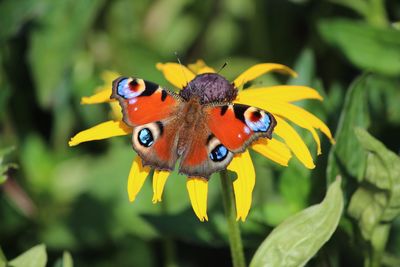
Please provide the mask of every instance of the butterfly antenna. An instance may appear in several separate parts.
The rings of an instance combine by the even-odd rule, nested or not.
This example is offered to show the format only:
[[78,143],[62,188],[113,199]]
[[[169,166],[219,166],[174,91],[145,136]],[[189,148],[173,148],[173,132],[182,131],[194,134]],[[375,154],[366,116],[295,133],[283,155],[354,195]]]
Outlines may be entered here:
[[189,89],[192,90],[191,86],[189,82],[185,73],[184,68],[180,60],[177,52],[175,51],[174,53],[177,59],[177,60],[181,67],[183,75],[187,83],[187,86],[189,86]]
[[226,61],[218,71],[217,73],[219,74],[228,64]]

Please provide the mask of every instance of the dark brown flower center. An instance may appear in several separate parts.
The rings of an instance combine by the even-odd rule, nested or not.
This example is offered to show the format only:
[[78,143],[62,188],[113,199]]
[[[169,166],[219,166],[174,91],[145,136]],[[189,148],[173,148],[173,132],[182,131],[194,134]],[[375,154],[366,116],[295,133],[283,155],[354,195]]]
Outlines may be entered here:
[[237,90],[230,82],[220,75],[215,73],[205,73],[197,76],[185,86],[183,90],[180,91],[180,95],[186,100],[194,97],[199,98],[201,103],[204,104],[215,102],[232,102],[236,98],[237,94]]

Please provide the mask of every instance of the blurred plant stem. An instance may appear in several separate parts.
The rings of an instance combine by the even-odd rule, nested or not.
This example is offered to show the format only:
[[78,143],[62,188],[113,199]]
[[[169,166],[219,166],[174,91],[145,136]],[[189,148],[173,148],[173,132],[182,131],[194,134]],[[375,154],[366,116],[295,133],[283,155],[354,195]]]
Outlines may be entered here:
[[242,267],[246,266],[243,250],[242,240],[241,238],[239,226],[236,220],[235,203],[233,191],[232,182],[228,175],[227,171],[225,170],[220,172],[223,200],[225,212],[226,222],[227,220],[229,242],[231,251],[232,261],[234,267]]
[[168,236],[164,236],[166,237],[163,237],[163,242],[164,252],[165,262],[164,266],[167,267],[178,267],[178,265],[176,261],[176,251],[174,242],[172,238]]
[[[164,266],[167,267],[178,267],[178,265],[176,259],[176,250],[174,240],[169,235],[165,235],[164,237],[163,235],[163,244],[164,262]],[[163,199],[160,204],[161,204],[161,209],[163,214],[167,214],[168,212],[168,202],[166,196],[164,196]]]

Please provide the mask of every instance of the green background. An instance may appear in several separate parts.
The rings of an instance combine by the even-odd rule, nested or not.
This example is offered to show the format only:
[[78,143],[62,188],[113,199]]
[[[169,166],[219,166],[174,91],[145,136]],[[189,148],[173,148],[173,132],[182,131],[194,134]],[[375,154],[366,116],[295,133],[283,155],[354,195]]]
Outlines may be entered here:
[[[152,191],[150,178],[145,184],[134,204],[129,203],[126,190],[127,175],[134,155],[128,137],[117,137],[104,141],[87,143],[71,148],[67,146],[69,138],[79,131],[111,118],[108,104],[84,106],[79,105],[81,97],[91,95],[96,87],[102,84],[101,73],[107,69],[169,86],[155,66],[157,62],[176,62],[175,51],[184,65],[202,59],[216,69],[228,62],[221,74],[231,80],[251,65],[262,62],[280,63],[292,67],[300,74],[297,79],[268,74],[255,81],[253,85],[297,84],[314,87],[324,98],[324,102],[305,101],[298,104],[325,121],[335,135],[337,143],[334,147],[323,137],[322,155],[316,157],[316,147],[309,132],[296,128],[312,150],[317,167],[311,172],[293,158],[287,169],[253,153],[257,177],[252,206],[247,222],[241,224],[247,261],[271,230],[289,216],[322,200],[328,185],[339,172],[343,176],[342,186],[345,196],[345,208],[338,228],[332,237],[306,266],[400,266],[400,221],[397,217],[400,203],[396,195],[400,174],[383,159],[370,159],[370,148],[355,135],[354,126],[364,128],[387,147],[378,149],[400,153],[400,24],[400,2],[396,0],[334,0],[330,1],[284,0],[206,0],[202,1],[186,0],[131,1],[75,0],[5,0],[0,3],[0,168],[0,245],[6,258],[12,259],[41,242],[46,245],[37,248],[37,267],[44,266],[47,252],[47,266],[71,266],[71,255],[76,266],[230,266],[230,257],[223,211],[220,183],[216,177],[210,180],[208,206],[209,223],[201,223],[194,215],[187,196],[184,176],[174,174],[167,182],[162,203],[155,205],[151,203]],[[388,227],[387,240],[376,241],[377,232],[382,225]],[[377,265],[369,265],[377,252],[380,256]],[[13,266],[28,266],[15,261]],[[391,216],[387,215],[388,208],[394,210]]]

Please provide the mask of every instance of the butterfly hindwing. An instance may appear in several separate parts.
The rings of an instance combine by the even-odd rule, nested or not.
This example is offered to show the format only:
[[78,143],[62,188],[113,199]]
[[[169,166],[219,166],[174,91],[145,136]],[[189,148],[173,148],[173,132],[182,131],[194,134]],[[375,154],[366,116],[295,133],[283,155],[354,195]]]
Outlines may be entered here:
[[207,114],[207,125],[211,131],[222,143],[225,146],[231,151],[235,153],[243,152],[252,142],[261,137],[266,137],[270,139],[272,138],[272,132],[276,124],[276,121],[273,115],[264,110],[251,106],[240,104],[225,104],[227,105],[213,106],[208,107]]
[[213,173],[225,169],[232,159],[234,154],[227,149],[226,149],[210,130],[203,121],[202,124],[192,136],[182,157],[179,170],[182,173],[192,176],[199,176],[207,178]]
[[162,121],[158,121],[134,127],[132,137],[132,143],[135,150],[142,159],[143,164],[152,166],[158,169],[172,170],[177,160],[177,155],[176,151],[177,147],[178,137],[176,129],[177,120],[166,120]]

